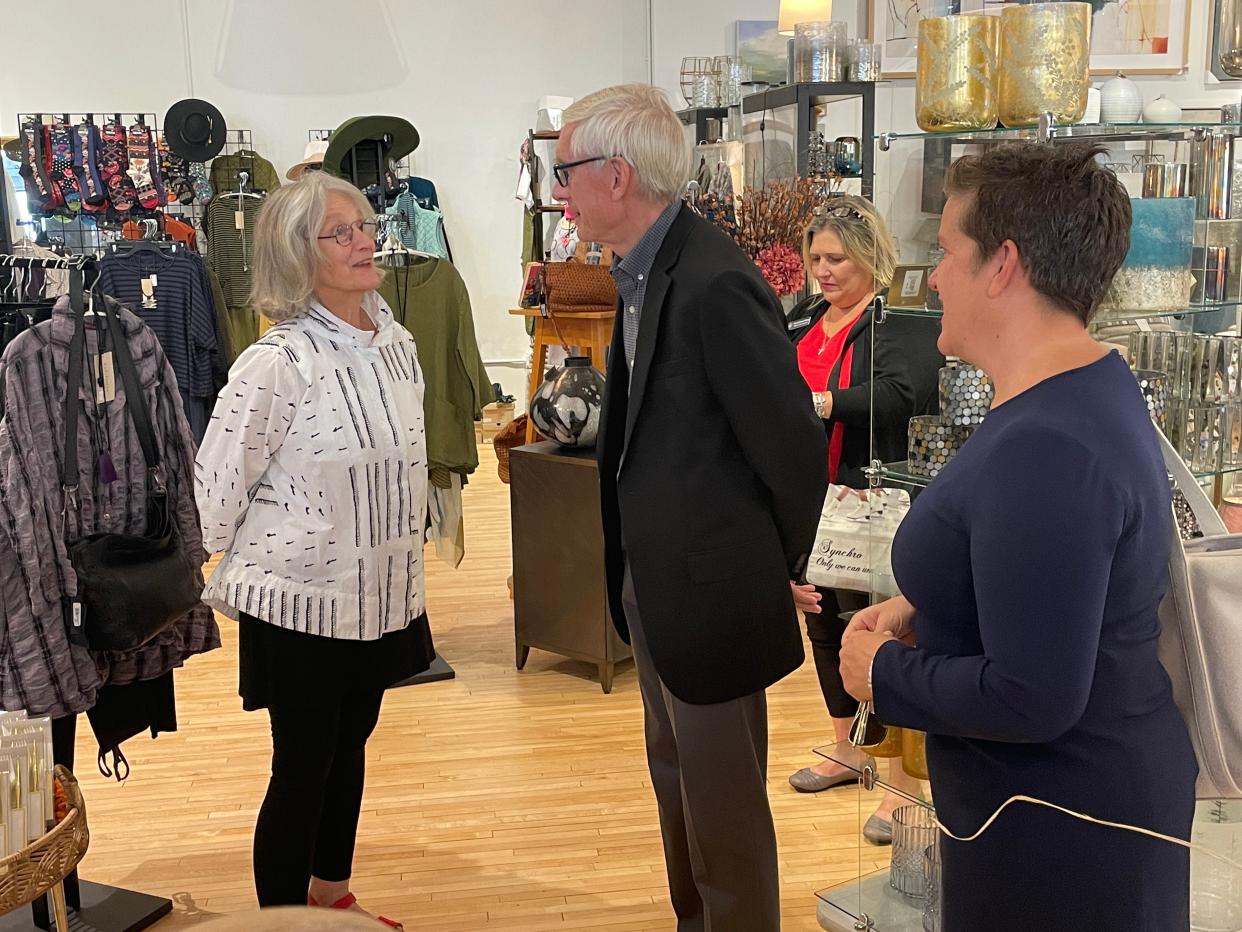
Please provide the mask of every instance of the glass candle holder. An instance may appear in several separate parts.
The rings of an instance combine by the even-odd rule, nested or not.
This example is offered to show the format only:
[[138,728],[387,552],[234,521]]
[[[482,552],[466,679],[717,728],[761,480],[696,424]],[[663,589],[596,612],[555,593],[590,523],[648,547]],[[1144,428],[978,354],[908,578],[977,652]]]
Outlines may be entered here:
[[856,82],[874,82],[880,80],[882,68],[882,45],[860,39],[850,42],[847,53],[847,79]]
[[1006,127],[1035,126],[1044,112],[1050,112],[1056,125],[1079,123],[1086,111],[1089,86],[1090,35],[1092,10],[1090,3],[1068,2],[1047,2],[1028,5],[1005,5],[1001,15],[999,83],[999,118]]
[[997,17],[986,15],[955,15],[920,20],[916,78],[916,123],[926,132],[982,130],[994,128],[998,121],[998,57],[1000,24]]
[[921,899],[927,893],[924,859],[927,849],[937,842],[938,829],[931,811],[920,805],[907,805],[894,810],[892,821],[893,832],[890,887],[907,896]]
[[972,431],[971,427],[952,424],[939,416],[918,416],[910,420],[908,430],[908,470],[913,475],[932,479],[943,470],[969,438]]
[[815,82],[840,82],[844,74],[847,27],[844,22],[814,22],[795,25],[794,41],[794,79],[796,83]]
[[940,416],[946,421],[959,426],[973,427],[980,424],[990,409],[994,396],[994,387],[987,375],[980,368],[962,364],[954,364],[940,369],[939,377]]
[[938,839],[924,852],[925,894],[922,921],[923,932],[942,932],[941,912],[941,865]]
[[926,733],[909,729],[902,729],[902,737],[903,741],[901,762],[902,768],[907,775],[919,780],[929,780],[929,774],[926,750]]
[[1165,373],[1152,370],[1135,370],[1134,375],[1145,400],[1149,414],[1155,424],[1163,430],[1167,428],[1167,421],[1169,398],[1169,379]]

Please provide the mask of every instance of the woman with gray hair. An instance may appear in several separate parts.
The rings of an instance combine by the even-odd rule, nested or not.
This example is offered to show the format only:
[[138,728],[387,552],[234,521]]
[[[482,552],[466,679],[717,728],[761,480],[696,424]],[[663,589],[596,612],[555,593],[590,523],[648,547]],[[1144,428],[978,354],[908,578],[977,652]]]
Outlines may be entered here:
[[382,276],[372,260],[376,227],[368,201],[352,185],[321,173],[312,173],[268,196],[255,229],[252,297],[255,309],[277,323],[234,364],[197,458],[197,492],[206,549],[224,554],[203,596],[214,608],[240,622],[240,691],[245,710],[268,709],[273,737],[272,775],[256,826],[253,867],[260,906],[311,905],[358,909],[348,888],[364,781],[366,742],[376,724],[385,688],[427,668],[434,655],[424,607],[422,548],[427,496],[422,381],[414,341],[375,292]]

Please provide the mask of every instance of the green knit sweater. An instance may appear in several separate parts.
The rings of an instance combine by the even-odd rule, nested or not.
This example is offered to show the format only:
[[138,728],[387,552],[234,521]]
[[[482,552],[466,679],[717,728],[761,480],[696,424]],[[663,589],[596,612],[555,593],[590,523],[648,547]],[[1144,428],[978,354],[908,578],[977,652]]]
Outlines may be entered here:
[[390,307],[397,322],[405,326],[414,337],[426,385],[424,408],[429,465],[471,474],[479,463],[473,422],[480,418],[482,407],[494,400],[490,380],[478,350],[469,295],[463,280],[450,261],[429,259],[410,267],[388,268],[379,292]]

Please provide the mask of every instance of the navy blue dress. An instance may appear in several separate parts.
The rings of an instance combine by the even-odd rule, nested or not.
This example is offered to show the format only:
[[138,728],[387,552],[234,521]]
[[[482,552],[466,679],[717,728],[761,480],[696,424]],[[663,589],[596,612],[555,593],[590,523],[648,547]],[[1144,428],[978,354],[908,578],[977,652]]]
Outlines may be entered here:
[[[916,607],[917,649],[888,643],[878,652],[872,673],[876,713],[884,722],[925,731],[933,794],[941,821],[956,835],[972,835],[1007,797],[1024,793],[1099,818],[1189,839],[1197,768],[1185,725],[1173,703],[1169,681],[1157,657],[1158,605],[1164,595],[1172,527],[1169,487],[1156,437],[1133,377],[1120,357],[1112,353],[1099,362],[1049,378],[994,410],[959,454],[916,501],[894,540],[893,565],[901,590]],[[1121,830],[1086,823],[1041,807],[1016,803],[975,843],[942,840],[945,932],[1080,930],[1095,932],[1176,932],[1189,928],[1189,859],[1187,849]]]

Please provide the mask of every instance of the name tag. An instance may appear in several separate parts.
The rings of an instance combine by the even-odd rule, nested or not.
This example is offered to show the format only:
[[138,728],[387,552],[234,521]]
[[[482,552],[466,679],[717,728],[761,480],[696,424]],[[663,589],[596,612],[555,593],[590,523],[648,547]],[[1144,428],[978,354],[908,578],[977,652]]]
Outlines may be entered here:
[[811,323],[811,317],[806,317],[787,323],[787,329],[792,331],[807,326]]

